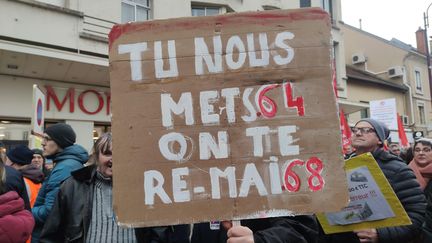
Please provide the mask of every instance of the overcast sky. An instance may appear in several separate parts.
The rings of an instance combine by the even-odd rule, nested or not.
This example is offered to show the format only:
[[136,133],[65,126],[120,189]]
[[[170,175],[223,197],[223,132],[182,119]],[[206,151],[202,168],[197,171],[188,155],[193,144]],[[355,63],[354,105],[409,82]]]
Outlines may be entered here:
[[[363,30],[388,40],[392,38],[396,38],[406,43],[416,47],[415,33],[418,29],[420,27],[424,28],[423,12],[425,12],[429,4],[432,3],[432,0],[341,0],[342,8],[342,19],[345,23],[353,26],[359,28],[359,19],[361,19],[362,27]],[[429,24],[431,25],[428,29],[428,36],[432,36],[432,6],[429,9]]]

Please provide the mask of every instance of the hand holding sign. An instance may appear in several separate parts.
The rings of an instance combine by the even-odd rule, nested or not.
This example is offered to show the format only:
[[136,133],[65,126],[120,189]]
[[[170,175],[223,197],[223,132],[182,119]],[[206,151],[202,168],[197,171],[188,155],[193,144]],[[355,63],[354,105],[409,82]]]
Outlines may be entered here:
[[240,226],[233,226],[233,227],[229,229],[227,233],[228,239],[227,243],[254,243],[254,238],[253,233],[248,227]]

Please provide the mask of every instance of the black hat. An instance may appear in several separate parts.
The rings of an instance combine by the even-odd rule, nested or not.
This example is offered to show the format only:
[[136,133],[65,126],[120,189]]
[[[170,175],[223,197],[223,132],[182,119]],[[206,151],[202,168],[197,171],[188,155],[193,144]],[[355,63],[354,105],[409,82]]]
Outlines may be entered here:
[[32,149],[32,150],[34,154],[38,154],[38,155],[42,156],[42,157],[45,162],[45,156],[44,158],[43,151],[40,149]]
[[52,140],[61,148],[65,148],[74,144],[76,140],[76,135],[71,126],[67,124],[63,123],[58,123],[56,124],[48,127],[44,132],[49,135]]
[[24,165],[31,164],[31,162],[33,158],[33,151],[30,150],[27,146],[23,145],[20,145],[16,147],[7,152],[7,156],[12,162],[17,164]]
[[384,144],[384,141],[389,137],[390,133],[390,131],[386,125],[380,121],[369,118],[364,118],[366,119],[362,119],[357,122],[356,125],[360,122],[365,121],[363,122],[367,122],[372,125],[373,129],[374,128],[377,135],[380,141]]

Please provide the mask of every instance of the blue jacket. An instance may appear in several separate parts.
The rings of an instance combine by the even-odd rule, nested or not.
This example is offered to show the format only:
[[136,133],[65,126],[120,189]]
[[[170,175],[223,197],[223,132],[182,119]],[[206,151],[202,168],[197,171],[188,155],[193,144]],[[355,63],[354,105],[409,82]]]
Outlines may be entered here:
[[59,190],[61,183],[70,177],[72,171],[82,168],[84,163],[88,160],[88,153],[82,146],[75,144],[74,145],[67,147],[61,152],[54,155],[52,159],[55,165],[50,175],[43,184],[38,194],[36,201],[32,210],[33,215],[36,224],[32,236],[32,242],[38,242],[40,233],[47,218],[53,206]]

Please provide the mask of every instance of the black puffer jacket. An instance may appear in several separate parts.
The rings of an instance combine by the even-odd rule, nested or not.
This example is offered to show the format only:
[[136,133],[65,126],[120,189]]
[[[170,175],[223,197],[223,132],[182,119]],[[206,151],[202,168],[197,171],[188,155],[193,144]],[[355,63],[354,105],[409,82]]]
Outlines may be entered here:
[[428,185],[427,186],[424,191],[427,201],[427,206],[426,211],[425,222],[423,226],[423,242],[426,243],[431,243],[432,241],[432,181],[429,181]]
[[[425,198],[422,190],[419,185],[413,172],[400,158],[381,149],[379,149],[372,153],[374,157],[396,194],[412,222],[412,225],[406,226],[389,227],[377,229],[379,239],[379,243],[390,243],[409,242],[415,239],[417,239],[421,232],[422,225],[424,221],[426,204]],[[353,242],[360,242],[357,236],[353,233],[341,233],[339,234],[326,235],[321,238],[321,242],[334,243],[344,242],[348,243]],[[356,156],[354,154],[349,157]]]
[[[303,216],[287,217],[267,218],[263,219],[243,220],[241,221],[241,225],[250,228],[254,233],[254,243],[289,243],[293,242],[298,243],[315,243],[318,239],[318,226],[314,216]],[[227,243],[227,231],[220,225],[218,230],[211,230],[209,223],[202,223],[194,225],[191,243]]]
[[[88,166],[75,171],[71,173],[72,176],[62,184],[52,210],[42,230],[40,238],[40,243],[74,242],[85,242],[88,231],[92,213],[93,197],[93,184],[95,180],[96,170],[95,166]],[[143,228],[136,228],[135,232],[138,243],[189,243],[189,225],[178,225],[180,226]]]

